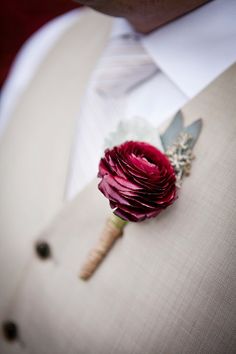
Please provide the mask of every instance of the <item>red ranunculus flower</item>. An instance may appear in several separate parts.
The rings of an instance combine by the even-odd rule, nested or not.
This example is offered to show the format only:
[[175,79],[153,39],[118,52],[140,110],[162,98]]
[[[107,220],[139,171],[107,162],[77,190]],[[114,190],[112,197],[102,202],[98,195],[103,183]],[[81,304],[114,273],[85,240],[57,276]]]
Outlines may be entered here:
[[104,157],[100,160],[98,177],[102,179],[99,184],[100,191],[109,199],[111,207],[116,215],[127,221],[141,221],[147,218],[154,217],[175,201],[177,194],[177,189],[175,185],[176,180],[174,170],[168,159],[163,153],[149,143],[129,141],[111,149],[106,149]]

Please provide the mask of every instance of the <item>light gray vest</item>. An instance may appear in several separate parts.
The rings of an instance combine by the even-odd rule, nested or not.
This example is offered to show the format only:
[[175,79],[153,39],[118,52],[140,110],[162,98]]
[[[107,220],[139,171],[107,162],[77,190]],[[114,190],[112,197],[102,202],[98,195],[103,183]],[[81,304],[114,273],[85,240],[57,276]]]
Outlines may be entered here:
[[[1,281],[0,320],[12,318],[19,326],[21,343],[0,343],[0,352],[6,353],[59,354],[161,354],[233,354],[236,346],[235,328],[236,320],[236,244],[235,239],[236,181],[236,65],[229,69],[182,109],[187,125],[199,117],[203,119],[203,130],[195,149],[196,160],[190,177],[185,179],[178,202],[154,219],[138,224],[131,224],[126,227],[124,238],[120,239],[90,281],[86,283],[78,279],[78,271],[88,251],[96,240],[110,210],[107,201],[98,191],[96,180],[79,194],[73,202],[62,207],[71,144],[78,105],[83,93],[86,81],[104,45],[110,24],[109,18],[89,11],[56,45],[40,68],[33,82],[19,103],[7,132],[1,144],[0,159],[0,233],[0,277]],[[34,253],[34,242],[39,239],[47,240],[51,247],[54,258],[46,261],[39,260]]]

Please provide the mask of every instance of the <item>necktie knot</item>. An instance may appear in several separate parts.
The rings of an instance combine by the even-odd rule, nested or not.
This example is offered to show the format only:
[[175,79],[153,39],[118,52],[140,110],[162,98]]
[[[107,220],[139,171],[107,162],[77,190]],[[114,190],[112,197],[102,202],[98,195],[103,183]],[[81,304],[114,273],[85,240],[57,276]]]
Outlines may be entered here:
[[155,74],[158,70],[157,66],[141,44],[139,34],[131,33],[116,37],[111,38],[97,68],[95,78],[95,86],[98,93],[107,97],[118,97],[128,92]]

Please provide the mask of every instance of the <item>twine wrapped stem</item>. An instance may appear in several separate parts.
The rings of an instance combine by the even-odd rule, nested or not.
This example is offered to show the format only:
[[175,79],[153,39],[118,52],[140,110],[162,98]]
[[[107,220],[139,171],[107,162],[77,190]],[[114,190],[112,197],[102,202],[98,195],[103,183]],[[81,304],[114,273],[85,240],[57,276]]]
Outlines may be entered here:
[[122,236],[124,228],[128,221],[123,220],[115,215],[113,213],[107,220],[104,228],[96,246],[90,252],[87,257],[87,258],[80,271],[79,276],[81,279],[86,280],[90,278],[111,248],[117,239]]

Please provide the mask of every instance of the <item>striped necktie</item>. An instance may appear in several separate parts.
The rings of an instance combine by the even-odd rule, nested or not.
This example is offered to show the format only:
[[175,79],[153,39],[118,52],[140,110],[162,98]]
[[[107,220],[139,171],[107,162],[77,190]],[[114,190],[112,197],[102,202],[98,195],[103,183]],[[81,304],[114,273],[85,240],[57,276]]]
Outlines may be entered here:
[[127,98],[126,92],[130,90],[156,73],[159,69],[148,56],[141,44],[137,35],[131,35],[119,36],[111,38],[92,76],[85,96],[83,105],[78,120],[74,147],[72,152],[70,173],[68,181],[68,187],[67,194],[69,199],[73,198],[79,190],[85,187],[88,182],[96,175],[99,161],[104,151],[104,140],[108,137],[111,132],[115,130],[120,119],[124,119],[126,115],[125,110]]
[[157,66],[147,53],[141,43],[137,34],[133,33],[121,36],[112,38],[105,50],[96,70],[95,80],[96,82],[95,86],[98,93],[108,97],[118,97],[128,92],[140,84],[153,76],[158,70]]

